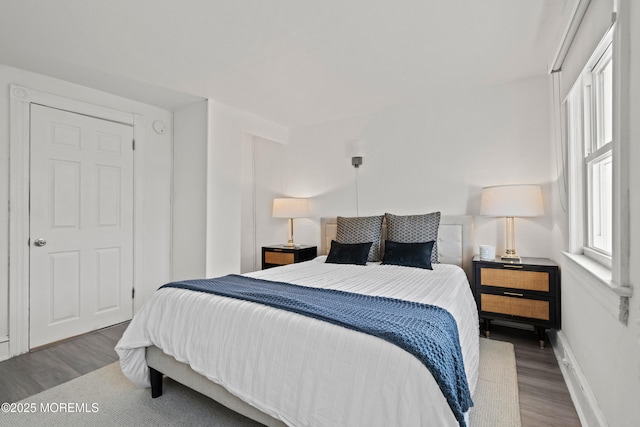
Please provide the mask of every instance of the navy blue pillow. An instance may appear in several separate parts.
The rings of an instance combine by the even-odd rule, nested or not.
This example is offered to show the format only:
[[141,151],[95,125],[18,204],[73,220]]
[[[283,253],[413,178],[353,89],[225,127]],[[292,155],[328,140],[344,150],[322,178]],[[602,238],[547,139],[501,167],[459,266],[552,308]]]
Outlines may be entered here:
[[349,244],[344,243],[340,243],[332,239],[330,250],[325,263],[347,264],[366,265],[370,250],[373,242]]
[[385,240],[385,250],[382,264],[391,265],[395,265],[428,269],[432,270],[431,257],[432,250],[434,245],[434,241],[430,241],[422,243],[402,243]]

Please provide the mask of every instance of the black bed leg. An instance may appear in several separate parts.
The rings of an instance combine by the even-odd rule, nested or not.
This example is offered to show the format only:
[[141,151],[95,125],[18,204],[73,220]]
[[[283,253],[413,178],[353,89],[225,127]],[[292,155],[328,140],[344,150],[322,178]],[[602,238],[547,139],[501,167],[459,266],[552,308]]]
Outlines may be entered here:
[[163,391],[162,392],[163,380],[163,374],[160,372],[152,368],[149,368],[150,372],[151,394],[152,398],[156,398],[161,396]]

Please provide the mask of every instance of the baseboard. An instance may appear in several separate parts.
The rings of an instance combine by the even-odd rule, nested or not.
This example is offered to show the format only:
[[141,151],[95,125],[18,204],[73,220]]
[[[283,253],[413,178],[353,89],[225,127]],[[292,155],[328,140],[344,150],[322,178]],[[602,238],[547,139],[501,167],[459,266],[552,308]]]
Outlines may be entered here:
[[584,427],[605,427],[609,425],[580,367],[565,336],[561,331],[549,330],[548,335],[560,368],[582,425]]
[[0,338],[0,361],[2,361],[6,360],[10,358],[9,351],[9,345],[8,336],[6,339],[2,338]]

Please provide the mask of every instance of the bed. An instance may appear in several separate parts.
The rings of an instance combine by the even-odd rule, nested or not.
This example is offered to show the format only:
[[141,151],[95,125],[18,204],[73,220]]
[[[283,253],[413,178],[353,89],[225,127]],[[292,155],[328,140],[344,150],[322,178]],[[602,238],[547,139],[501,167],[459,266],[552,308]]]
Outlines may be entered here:
[[[460,425],[432,375],[418,359],[395,345],[381,339],[315,319],[245,301],[171,288],[158,291],[133,319],[116,348],[120,357],[123,373],[139,387],[152,386],[152,394],[160,395],[163,374],[208,396],[235,411],[268,426],[288,426],[422,425],[453,426]],[[410,300],[442,306],[457,320],[466,377],[471,395],[475,391],[478,372],[478,321],[476,307],[468,283],[472,254],[472,220],[466,216],[442,216],[438,233],[439,263],[428,270],[370,263],[365,266],[328,264],[324,262],[331,242],[337,236],[336,218],[323,218],[320,255],[316,260],[246,274],[250,277],[286,282],[314,288],[339,288],[348,292]]]

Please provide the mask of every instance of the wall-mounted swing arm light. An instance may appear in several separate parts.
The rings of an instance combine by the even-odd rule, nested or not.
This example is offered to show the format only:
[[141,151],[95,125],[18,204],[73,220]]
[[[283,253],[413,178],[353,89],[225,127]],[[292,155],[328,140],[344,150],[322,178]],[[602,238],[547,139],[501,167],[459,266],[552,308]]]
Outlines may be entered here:
[[355,193],[356,211],[356,215],[359,216],[359,198],[358,189],[359,185],[358,181],[359,171],[359,167],[363,164],[364,146],[364,142],[360,139],[355,139],[347,142],[347,153],[350,158],[351,156],[351,164],[354,168],[355,176]]
[[359,209],[358,178],[359,172],[358,174],[358,169],[360,165],[361,165],[363,160],[362,156],[354,156],[351,158],[352,162],[352,166],[353,166],[355,170],[355,174],[356,204],[356,215],[359,216]]
[[354,168],[358,168],[361,164],[362,166],[364,151],[364,141],[360,139],[354,139],[346,142],[346,152],[349,157],[351,157],[351,163]]

